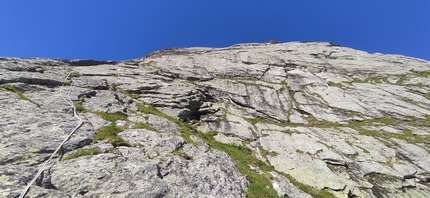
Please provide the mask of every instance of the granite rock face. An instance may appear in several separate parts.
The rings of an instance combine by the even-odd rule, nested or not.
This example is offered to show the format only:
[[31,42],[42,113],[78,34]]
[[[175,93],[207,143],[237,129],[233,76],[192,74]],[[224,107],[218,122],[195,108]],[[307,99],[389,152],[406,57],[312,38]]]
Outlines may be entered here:
[[56,148],[80,122],[74,115],[73,106],[84,123],[72,136],[50,162],[27,194],[32,197],[243,197],[273,196],[310,197],[320,193],[330,197],[430,197],[430,62],[424,60],[398,55],[372,54],[326,42],[292,42],[288,43],[240,44],[225,48],[203,48],[167,49],[153,52],[142,58],[122,61],[0,58],[0,197],[17,197]]

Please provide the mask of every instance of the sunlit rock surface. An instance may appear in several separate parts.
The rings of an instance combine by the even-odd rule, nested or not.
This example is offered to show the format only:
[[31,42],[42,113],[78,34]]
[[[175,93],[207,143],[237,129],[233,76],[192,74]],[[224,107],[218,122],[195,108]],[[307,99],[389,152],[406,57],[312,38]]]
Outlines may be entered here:
[[430,61],[398,55],[372,54],[326,42],[294,42],[277,44],[263,43],[240,44],[225,48],[203,48],[167,49],[153,52],[142,58],[122,61],[0,58],[0,197],[17,197],[34,176],[42,164],[79,123],[66,99],[70,98],[79,115],[85,122],[65,144],[27,194],[32,197],[250,197],[268,196],[311,197],[319,193],[327,197],[430,197]]

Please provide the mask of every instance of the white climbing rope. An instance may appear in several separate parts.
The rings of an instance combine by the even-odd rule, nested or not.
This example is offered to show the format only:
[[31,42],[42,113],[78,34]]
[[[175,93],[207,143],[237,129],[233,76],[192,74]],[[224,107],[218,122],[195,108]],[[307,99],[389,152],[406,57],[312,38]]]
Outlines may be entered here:
[[70,97],[70,94],[73,87],[73,80],[70,86],[70,88],[67,95],[67,99],[63,96],[62,92],[64,85],[66,81],[69,77],[71,73],[69,73],[66,77],[60,89],[60,94],[63,99],[73,108],[74,117],[76,117],[80,121],[79,123],[72,131],[63,141],[51,155],[47,160],[43,163],[38,172],[31,181],[22,192],[19,197],[20,198],[24,198],[24,197],[27,193],[32,185],[42,173],[45,169],[45,168],[48,163],[60,149],[61,149],[65,142],[67,142],[71,137],[84,123],[84,121],[77,115],[76,108],[73,104],[73,103]]

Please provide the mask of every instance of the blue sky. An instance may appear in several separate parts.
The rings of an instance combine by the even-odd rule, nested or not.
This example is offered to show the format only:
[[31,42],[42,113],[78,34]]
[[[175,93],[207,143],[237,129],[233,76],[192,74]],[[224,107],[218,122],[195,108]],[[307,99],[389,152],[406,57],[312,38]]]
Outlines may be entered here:
[[430,60],[430,0],[403,1],[399,0],[364,0],[360,1],[344,0],[269,0],[265,1],[241,0],[69,0],[2,0],[0,16],[0,56],[26,57],[46,57],[51,58],[121,60],[141,57],[152,51],[172,47],[226,47],[237,43],[258,42],[277,40],[281,42],[298,41],[328,41],[373,53],[375,52],[401,54]]

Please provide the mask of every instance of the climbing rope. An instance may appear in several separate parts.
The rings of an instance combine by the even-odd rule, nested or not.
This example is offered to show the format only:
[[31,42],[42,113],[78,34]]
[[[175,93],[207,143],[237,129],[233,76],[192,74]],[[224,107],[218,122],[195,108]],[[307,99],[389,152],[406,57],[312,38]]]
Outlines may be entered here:
[[71,73],[69,73],[66,77],[60,89],[60,95],[69,105],[73,109],[74,117],[75,117],[80,121],[79,123],[72,131],[63,141],[51,155],[42,165],[38,172],[31,181],[22,192],[19,197],[20,198],[24,198],[24,197],[27,193],[32,185],[42,173],[44,171],[46,166],[49,162],[60,149],[61,149],[65,142],[67,142],[71,137],[84,123],[84,122],[78,115],[76,111],[76,107],[74,106],[70,96],[71,91],[73,87],[73,80],[68,91],[67,95],[67,99],[63,96],[62,91],[66,81],[69,77]]

